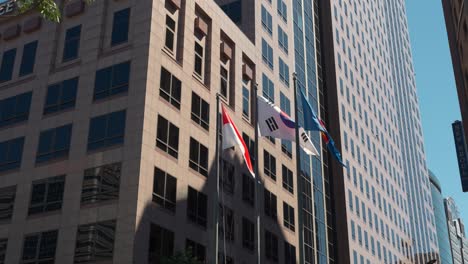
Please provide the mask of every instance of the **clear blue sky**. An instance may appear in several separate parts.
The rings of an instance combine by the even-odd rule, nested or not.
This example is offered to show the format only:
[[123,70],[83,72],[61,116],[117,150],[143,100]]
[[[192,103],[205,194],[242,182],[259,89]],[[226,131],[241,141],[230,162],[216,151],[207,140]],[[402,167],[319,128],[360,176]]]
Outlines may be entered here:
[[412,0],[407,0],[407,11],[416,75],[417,86],[420,104],[425,142],[425,146],[428,166],[441,181],[443,195],[454,197],[464,221],[468,225],[468,209],[467,205],[468,193],[462,193],[461,184],[455,150],[451,124],[455,120],[460,120],[460,113],[449,49],[441,0],[420,1]]

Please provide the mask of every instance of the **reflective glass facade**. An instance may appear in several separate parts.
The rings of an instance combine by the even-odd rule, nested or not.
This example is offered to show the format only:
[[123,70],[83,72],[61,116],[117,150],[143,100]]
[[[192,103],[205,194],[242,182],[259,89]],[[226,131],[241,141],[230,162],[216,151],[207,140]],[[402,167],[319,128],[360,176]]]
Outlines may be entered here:
[[440,183],[436,176],[430,171],[429,173],[431,186],[432,202],[434,210],[435,219],[439,251],[439,258],[441,263],[446,264],[452,264],[452,256],[450,244],[449,239],[449,235],[447,227],[447,220],[441,188]]

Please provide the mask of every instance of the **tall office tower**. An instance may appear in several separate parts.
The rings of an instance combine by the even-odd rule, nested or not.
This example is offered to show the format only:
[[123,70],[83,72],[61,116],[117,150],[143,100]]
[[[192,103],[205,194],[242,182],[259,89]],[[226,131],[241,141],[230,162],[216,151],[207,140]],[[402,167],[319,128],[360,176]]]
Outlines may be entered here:
[[[51,261],[57,263],[159,263],[159,258],[189,249],[201,260],[215,264],[214,210],[221,202],[219,248],[227,263],[256,263],[256,211],[261,214],[261,263],[297,263],[300,250],[299,234],[303,234],[305,263],[333,263],[332,254],[328,254],[327,221],[331,214],[330,197],[325,186],[320,159],[302,156],[301,180],[296,181],[294,144],[263,138],[254,143],[254,118],[255,84],[259,84],[261,94],[273,101],[289,114],[294,109],[292,71],[297,71],[293,58],[297,54],[307,54],[300,61],[308,76],[299,78],[312,98],[319,98],[315,60],[315,41],[308,32],[297,33],[308,48],[304,49],[294,41],[296,30],[313,30],[315,5],[309,2],[301,11],[303,21],[293,14],[294,9],[288,1],[254,1],[254,18],[248,22],[252,32],[243,33],[215,2],[202,0],[98,1],[88,7],[82,0],[60,1],[63,19],[61,24],[46,22],[33,12],[0,20],[0,172],[0,262],[11,263]],[[222,153],[220,196],[216,199],[216,142],[219,135],[216,129],[216,96],[217,92],[248,145],[254,161],[260,168],[257,176],[264,186],[255,201],[255,181],[250,177],[237,149]],[[303,207],[298,215],[298,193],[303,197]],[[259,146],[258,157],[254,155],[254,144]],[[242,8],[233,3],[227,10]],[[319,146],[318,137],[314,135],[314,142]]]
[[463,192],[468,192],[468,147],[465,137],[463,133],[463,126],[461,121],[455,121],[452,125],[452,127],[457,158],[460,176],[461,180],[461,184]]
[[444,199],[445,210],[447,217],[447,227],[448,227],[450,243],[452,252],[453,262],[455,264],[464,264],[468,259],[468,240],[465,233],[464,223],[460,218],[457,206],[451,197]]
[[468,37],[467,39],[468,31],[468,1],[462,0],[442,0],[446,25],[447,33],[451,54],[454,73],[457,89],[464,131],[464,138],[468,140],[468,61],[467,57]]
[[[326,61],[324,65],[328,83],[327,92],[331,94],[336,91],[337,102],[329,101],[329,106],[338,108],[330,124],[340,131],[343,157],[348,166],[343,179],[337,178],[335,188],[342,188],[335,191],[337,214],[345,215],[340,220],[346,219],[346,225],[337,233],[350,239],[338,239],[339,242],[348,241],[347,245],[337,244],[343,254],[349,255],[349,263],[391,263],[395,262],[412,263],[425,263],[436,257],[437,247],[427,171],[425,165],[420,121],[413,72],[404,1],[351,1],[335,0],[323,5],[324,17],[329,16],[329,21],[324,21],[323,25],[328,25],[324,32],[331,36],[324,39],[323,46],[334,47],[333,52],[323,56]],[[345,200],[346,207],[339,206]],[[347,195],[341,199],[340,194]]]
[[[239,0],[218,0],[216,1],[229,16],[246,34],[257,46],[258,52],[262,54],[263,63],[267,66],[262,74],[262,81],[259,85],[263,95],[278,105],[289,114],[288,100],[283,99],[288,95],[293,96],[293,82],[285,83],[281,78],[293,71],[297,73],[297,87],[306,94],[314,110],[320,113],[322,118],[326,121],[326,111],[324,102],[321,61],[320,31],[319,2],[311,0],[298,1],[272,0],[253,1]],[[303,247],[299,249],[299,260],[303,263],[332,263],[336,261],[334,217],[334,207],[332,199],[332,189],[331,177],[328,168],[329,161],[325,147],[323,147],[319,133],[315,132],[310,135],[314,145],[321,148],[322,157],[310,157],[301,151],[300,159],[301,173],[297,180],[299,185],[305,187],[301,190],[301,209],[298,221],[299,239]],[[291,145],[286,142],[281,142],[281,149],[287,153],[291,151]],[[274,87],[280,91],[280,101],[270,94],[275,92]],[[272,72],[278,60],[279,75]],[[299,113],[299,123],[303,122],[302,113]],[[271,86],[272,82],[279,85]]]
[[432,204],[428,170],[426,164],[421,118],[419,108],[414,70],[406,15],[405,0],[385,1],[387,33],[389,37],[388,46],[390,50],[390,62],[391,72],[389,76],[390,82],[389,88],[394,90],[394,101],[396,118],[399,134],[396,138],[402,153],[398,162],[403,167],[404,183],[407,194],[408,213],[411,233],[413,254],[419,256],[413,260],[417,263],[426,263],[434,258],[437,251],[437,242],[435,220]]
[[452,255],[447,224],[447,218],[445,210],[444,201],[441,187],[440,182],[436,176],[430,170],[429,172],[431,187],[431,193],[433,209],[435,217],[436,226],[438,243],[439,251],[439,257],[438,259],[439,263],[449,264],[453,263]]

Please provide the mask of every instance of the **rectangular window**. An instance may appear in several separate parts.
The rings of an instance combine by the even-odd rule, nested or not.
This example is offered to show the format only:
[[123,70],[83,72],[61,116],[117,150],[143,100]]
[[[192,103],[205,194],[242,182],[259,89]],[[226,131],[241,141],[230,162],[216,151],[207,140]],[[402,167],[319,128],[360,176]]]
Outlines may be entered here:
[[17,138],[6,141],[0,142],[0,172],[20,168],[21,164],[23,151],[24,141],[24,137],[20,137],[22,138]]
[[189,220],[201,226],[206,228],[207,224],[207,203],[208,199],[206,195],[196,190],[189,186],[188,188],[187,211],[187,216]]
[[78,58],[79,49],[80,43],[81,29],[81,25],[79,25],[74,27],[67,29],[65,36],[63,53],[63,57],[62,61],[64,62],[72,60]]
[[94,92],[93,100],[98,100],[109,97],[115,95],[125,93],[128,91],[129,87],[130,72],[131,66],[130,61],[125,62],[121,63],[115,65],[98,70],[95,75]]
[[272,35],[272,18],[271,14],[267,11],[265,7],[262,4],[261,11],[261,19],[263,28],[271,35]]
[[275,94],[274,83],[264,74],[263,73],[262,79],[263,93],[262,91],[263,96],[273,103],[275,102]]
[[287,203],[283,202],[283,216],[284,220],[283,222],[285,227],[291,230],[291,231],[295,231],[295,223],[294,208],[288,205]]
[[158,122],[157,135],[156,146],[160,149],[177,159],[178,157],[179,135],[179,128],[160,115],[158,117]]
[[121,10],[114,13],[113,22],[111,41],[111,46],[113,46],[124,43],[128,41],[129,26],[130,14],[130,8],[126,8],[126,9]]
[[58,237],[58,230],[54,230],[40,233],[26,235],[23,245],[22,259],[21,263],[36,263],[40,264],[45,263],[55,263],[55,256]]
[[251,162],[254,167],[255,165],[256,160],[255,153],[255,141],[251,139],[250,138],[247,134],[243,133],[242,136],[243,139],[247,147],[251,158]]
[[274,68],[274,64],[273,51],[272,47],[267,43],[265,39],[262,39],[262,58],[264,63],[272,69]]
[[33,73],[35,63],[37,47],[38,45],[38,41],[34,41],[24,45],[23,50],[22,58],[20,67],[19,76],[24,76]]
[[287,190],[292,194],[294,193],[293,173],[293,172],[286,167],[287,166],[282,165],[282,178],[283,188]]
[[74,108],[75,104],[79,79],[78,77],[70,79],[54,84],[48,86],[45,104],[43,111],[44,115],[61,111],[67,109]]
[[174,252],[174,245],[175,235],[173,231],[166,229],[155,224],[151,224],[150,230],[149,253],[149,263],[159,263],[165,258],[173,256]]
[[296,264],[296,250],[294,246],[285,241],[284,244],[285,263],[286,264]]
[[287,11],[287,7],[284,1],[280,0],[278,0],[277,3],[277,7],[278,13],[282,19],[286,22],[287,22],[287,18],[288,16]]
[[28,120],[32,96],[32,92],[29,92],[7,98],[0,101],[0,127],[11,125]]
[[254,206],[255,202],[254,198],[255,196],[255,181],[250,175],[244,174],[242,176],[242,199],[247,203],[252,206]]
[[243,248],[245,248],[251,251],[253,251],[255,247],[255,224],[246,218],[242,217],[242,242]]
[[230,60],[226,60],[226,62],[221,61],[220,68],[220,94],[228,101],[229,101],[230,87]]
[[[205,74],[206,52],[207,48],[206,45],[207,37],[204,33],[199,30],[196,30],[195,34],[194,51],[194,70],[195,76],[197,76],[203,83],[205,80]],[[205,23],[202,18],[198,16],[196,19],[197,19],[204,22],[198,22],[201,23]]]
[[280,48],[287,54],[288,54],[288,47],[289,49],[288,40],[288,36],[279,25],[278,28],[278,43]]
[[222,168],[221,174],[222,176],[221,182],[222,186],[221,187],[223,191],[229,194],[234,194],[235,186],[235,179],[234,166],[230,163],[224,160],[222,160],[221,168]]
[[180,110],[181,92],[181,81],[164,68],[162,66],[161,70],[160,87],[160,96],[170,103],[175,107]]
[[5,259],[7,248],[8,243],[8,239],[4,238],[2,239],[0,239],[0,264],[5,264]]
[[87,146],[89,152],[95,150],[102,148],[123,144],[124,142],[125,129],[126,117],[126,110],[115,112],[95,117],[90,120],[90,126],[88,136],[88,142]]
[[281,81],[288,87],[289,87],[289,67],[280,57],[279,60],[279,76]]
[[198,95],[194,92],[192,92],[192,101],[191,118],[192,120],[206,130],[209,130],[209,125],[210,107],[208,102],[204,100]]
[[122,163],[112,163],[114,164],[109,164],[98,167],[86,169],[84,172],[84,177],[82,189],[81,200],[82,205],[86,204],[90,204],[113,200],[117,200],[119,197],[121,171]]
[[265,149],[264,151],[264,174],[268,176],[275,181],[276,181],[276,158],[268,152]]
[[178,35],[179,13],[179,8],[174,5],[171,0],[166,0],[165,3],[165,40],[164,45],[166,50],[175,57],[176,56]]
[[12,49],[5,51],[3,54],[2,61],[0,67],[0,83],[3,82],[10,81],[12,78],[14,67],[16,55],[16,49]]
[[202,263],[206,263],[206,250],[205,246],[202,245],[189,239],[186,239],[186,249],[198,262]]
[[225,239],[228,241],[234,241],[235,237],[234,213],[233,210],[228,207],[223,205],[220,202],[219,207],[219,220],[221,224],[219,226],[219,235],[220,239]]
[[208,176],[208,148],[203,145],[196,140],[192,138],[190,138],[190,146],[189,163],[189,167],[206,177]]
[[250,118],[251,107],[250,102],[250,96],[249,81],[245,79],[243,79],[242,94],[242,111],[243,117],[244,117],[249,120]]
[[153,193],[153,201],[157,204],[166,209],[175,213],[176,207],[177,179],[171,175],[162,170],[156,167],[154,172]]
[[266,259],[276,263],[278,262],[278,239],[276,235],[272,233],[267,230],[265,230],[265,251]]
[[6,187],[0,188],[1,199],[0,200],[0,220],[1,222],[10,220],[12,218],[14,207],[16,192],[16,186],[8,186],[10,187]]
[[69,153],[71,139],[72,133],[72,123],[64,126],[51,129],[41,132],[40,135],[37,153],[36,158],[36,163],[44,162],[59,158],[67,158]]
[[[290,102],[288,98],[281,92],[280,93],[280,107],[286,114],[290,115],[291,110],[290,109]],[[290,158],[292,158],[292,142],[287,140],[281,140],[281,148],[283,153],[285,154]]]
[[275,195],[270,192],[266,189],[264,189],[264,209],[265,215],[266,215],[276,220],[277,216],[277,199]]
[[63,196],[65,181],[65,176],[57,176],[41,180],[37,180],[32,183],[32,188],[29,208],[28,215],[39,214],[41,213],[59,210],[62,208]]
[[116,224],[116,220],[111,220],[84,225],[79,225],[77,232],[77,238],[74,259],[74,263],[95,263],[100,261],[107,262],[105,261],[112,262],[114,249],[114,245]]

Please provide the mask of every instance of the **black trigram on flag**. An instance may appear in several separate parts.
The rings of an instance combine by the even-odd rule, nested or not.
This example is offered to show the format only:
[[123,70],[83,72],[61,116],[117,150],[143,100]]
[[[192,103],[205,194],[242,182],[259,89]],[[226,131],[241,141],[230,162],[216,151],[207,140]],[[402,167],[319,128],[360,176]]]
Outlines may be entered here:
[[301,137],[303,140],[303,142],[307,143],[309,140],[309,139],[306,133],[304,132],[302,132]]
[[279,127],[274,118],[275,117],[271,117],[266,120],[265,121],[267,125],[271,132],[272,132],[279,129]]

